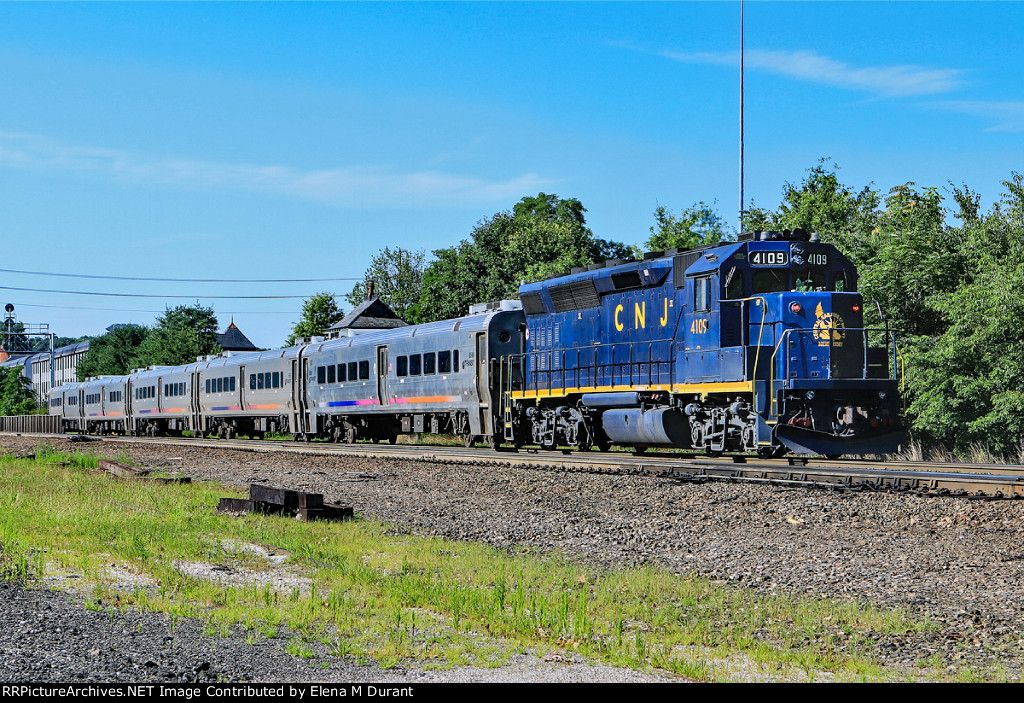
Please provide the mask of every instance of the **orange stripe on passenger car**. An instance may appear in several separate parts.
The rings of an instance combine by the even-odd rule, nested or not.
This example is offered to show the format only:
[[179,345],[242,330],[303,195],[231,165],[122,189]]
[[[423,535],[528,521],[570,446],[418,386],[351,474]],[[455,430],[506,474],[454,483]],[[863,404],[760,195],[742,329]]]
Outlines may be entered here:
[[444,396],[436,396],[432,397],[417,397],[395,398],[393,402],[398,403],[435,403],[454,402],[460,399],[458,397]]

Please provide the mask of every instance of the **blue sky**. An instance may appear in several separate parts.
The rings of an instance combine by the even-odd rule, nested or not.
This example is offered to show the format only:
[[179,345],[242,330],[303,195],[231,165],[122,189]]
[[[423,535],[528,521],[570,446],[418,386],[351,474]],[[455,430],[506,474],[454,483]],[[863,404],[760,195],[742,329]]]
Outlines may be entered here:
[[[0,223],[5,269],[114,276],[256,279],[360,278],[374,253],[388,245],[431,251],[465,239],[476,222],[541,191],[582,200],[595,235],[634,244],[645,241],[658,203],[678,210],[703,199],[733,223],[738,205],[739,3],[340,3],[0,4]],[[941,188],[966,183],[990,205],[1014,170],[1023,170],[1024,62],[1018,38],[1024,28],[1024,6],[1018,3],[750,2],[746,4],[746,196],[759,206],[776,207],[785,181],[797,181],[823,156],[838,162],[844,183],[886,189],[909,181]],[[184,298],[128,298],[0,290],[25,323],[48,322],[59,335],[97,334],[114,321],[151,324],[157,310],[195,300],[214,307],[224,327],[232,317],[258,346],[277,346],[297,317],[303,298],[322,290],[345,293],[351,281],[253,284],[126,282],[0,273],[0,287],[188,296]],[[208,296],[299,296],[291,299],[219,299]]]

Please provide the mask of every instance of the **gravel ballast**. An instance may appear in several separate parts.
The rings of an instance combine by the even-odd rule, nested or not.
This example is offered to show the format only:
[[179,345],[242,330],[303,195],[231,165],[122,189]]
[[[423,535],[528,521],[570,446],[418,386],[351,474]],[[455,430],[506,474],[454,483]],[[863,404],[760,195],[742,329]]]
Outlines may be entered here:
[[[853,599],[885,607],[897,605],[939,624],[937,632],[887,637],[878,644],[878,654],[888,666],[912,665],[937,653],[946,666],[1000,668],[1012,679],[1021,676],[1024,639],[1024,605],[1016,596],[1024,577],[1024,545],[1020,544],[1023,501],[979,501],[883,493],[843,493],[732,483],[688,484],[662,479],[524,470],[498,465],[447,464],[411,460],[270,453],[131,443],[109,448],[110,455],[124,449],[138,466],[172,466],[193,478],[242,487],[254,482],[323,494],[326,500],[352,505],[361,516],[389,522],[409,532],[546,552],[554,550],[588,563],[607,567],[652,564],[763,592]],[[617,669],[537,663],[535,658],[521,657],[507,670],[465,670],[431,673],[383,671],[333,659],[328,669],[312,669],[309,663],[264,643],[256,647],[228,638],[206,638],[196,630],[181,643],[186,624],[170,635],[157,614],[126,614],[119,630],[108,615],[84,610],[73,596],[4,584],[3,601],[18,604],[0,617],[0,680],[71,680],[81,672],[95,680],[218,676],[223,680],[314,680],[361,681],[482,680],[658,680]],[[52,633],[58,622],[47,615],[55,607],[74,622],[55,639],[87,638],[92,618],[112,632],[108,651],[98,645],[76,655],[34,654],[19,632]],[[0,443],[9,452],[32,450],[39,442],[36,438],[4,436]],[[57,449],[83,449],[66,440],[50,440]]]

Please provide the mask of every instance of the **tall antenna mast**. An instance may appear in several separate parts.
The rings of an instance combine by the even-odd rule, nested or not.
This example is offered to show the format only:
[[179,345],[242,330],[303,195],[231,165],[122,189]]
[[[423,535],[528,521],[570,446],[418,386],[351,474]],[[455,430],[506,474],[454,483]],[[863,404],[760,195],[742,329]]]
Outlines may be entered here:
[[740,62],[740,113],[739,117],[740,139],[739,162],[739,230],[743,229],[742,219],[745,208],[744,185],[744,60],[745,56],[744,41],[744,0],[741,1],[740,45],[741,43]]

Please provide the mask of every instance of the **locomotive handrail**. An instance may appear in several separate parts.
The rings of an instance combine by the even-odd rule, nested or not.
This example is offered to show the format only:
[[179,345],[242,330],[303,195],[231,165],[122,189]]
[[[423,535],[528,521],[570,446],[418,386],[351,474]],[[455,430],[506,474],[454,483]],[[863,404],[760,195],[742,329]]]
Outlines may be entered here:
[[[749,343],[749,318],[744,322],[743,305],[749,301],[756,301],[761,309],[762,314],[759,326],[758,342],[755,354],[754,366],[751,373],[752,395],[751,402],[753,408],[757,409],[757,373],[760,353],[767,312],[767,300],[762,294],[747,298],[719,301],[723,303],[739,302],[741,306],[740,314],[741,334],[741,344],[745,341]],[[770,368],[769,387],[774,377],[774,371]],[[750,344],[743,344],[744,348]]]
[[[777,355],[793,333],[816,333],[815,328],[785,328],[782,332],[772,354],[770,365],[772,381],[781,380],[785,389],[793,379],[790,372],[791,366],[791,356],[786,353],[782,379],[777,379],[775,376]],[[845,333],[856,332],[860,333],[864,359],[860,379],[868,379],[868,350],[870,346],[869,333],[876,332],[885,334],[887,338],[885,347],[888,347],[888,340],[892,339],[895,346],[895,339],[890,330],[882,328],[844,328]],[[832,379],[832,355],[834,347],[834,341],[831,333],[828,339],[829,361],[826,378]],[[771,414],[775,416],[778,402],[777,395],[772,388],[771,405]],[[894,373],[898,372],[894,367]]]
[[[598,375],[607,370],[609,375],[605,382],[608,386],[629,385],[646,377],[648,384],[653,384],[655,380],[654,365],[664,363],[654,361],[654,344],[671,344],[673,340],[669,338],[654,340],[605,344],[597,343],[581,347],[551,349],[519,353],[507,356],[510,366],[514,359],[522,363],[529,359],[533,361],[535,377],[532,390],[527,388],[524,380],[523,390],[546,391],[550,394],[555,389],[563,390],[570,387],[579,388],[583,381],[582,374],[589,371],[591,385],[598,385]],[[647,345],[647,361],[637,361],[634,347]],[[611,360],[605,364],[599,364],[597,351],[602,349],[610,350]],[[616,350],[625,346],[628,350],[627,359],[616,362]],[[594,351],[593,358],[585,367],[582,363],[582,356],[585,351]],[[572,370],[565,367],[568,358],[576,358]],[[618,375],[615,368],[629,366],[628,372],[624,368]],[[646,375],[643,369],[634,369],[634,367],[646,366]],[[657,380],[661,381],[662,373],[659,369]],[[672,375],[671,368],[668,373],[670,383]],[[667,363],[675,365],[671,359]]]

